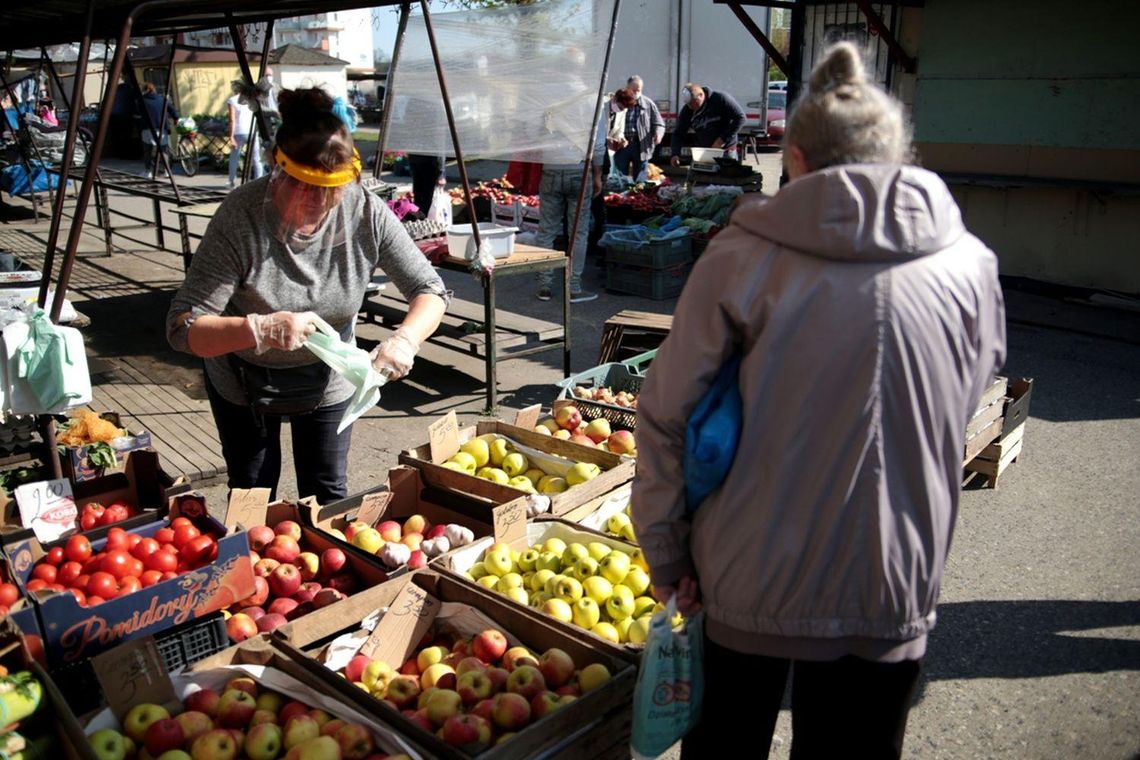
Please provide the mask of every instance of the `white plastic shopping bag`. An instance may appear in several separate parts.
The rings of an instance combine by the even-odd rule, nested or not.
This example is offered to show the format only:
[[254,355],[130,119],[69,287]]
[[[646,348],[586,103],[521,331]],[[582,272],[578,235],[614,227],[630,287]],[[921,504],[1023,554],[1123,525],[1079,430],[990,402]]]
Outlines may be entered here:
[[446,228],[452,226],[452,206],[450,197],[444,186],[438,184],[434,191],[431,205],[426,215],[428,221],[435,222]]
[[661,755],[690,731],[700,718],[703,689],[703,613],[687,619],[678,630],[673,630],[672,621],[676,614],[676,600],[674,596],[668,602],[665,610],[654,615],[640,664],[634,692],[631,753],[634,758],[652,758]]

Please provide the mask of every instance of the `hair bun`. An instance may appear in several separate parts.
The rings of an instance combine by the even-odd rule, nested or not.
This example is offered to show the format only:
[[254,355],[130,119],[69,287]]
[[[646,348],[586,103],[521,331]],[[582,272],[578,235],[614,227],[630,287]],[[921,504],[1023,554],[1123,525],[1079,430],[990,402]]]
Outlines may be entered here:
[[278,96],[278,110],[283,121],[302,120],[311,120],[320,115],[332,113],[333,105],[333,99],[324,91],[318,88],[309,88],[294,90],[282,90]]
[[852,42],[841,42],[831,47],[825,58],[816,65],[812,72],[808,87],[814,92],[823,92],[847,85],[857,85],[866,83],[866,73],[859,49]]

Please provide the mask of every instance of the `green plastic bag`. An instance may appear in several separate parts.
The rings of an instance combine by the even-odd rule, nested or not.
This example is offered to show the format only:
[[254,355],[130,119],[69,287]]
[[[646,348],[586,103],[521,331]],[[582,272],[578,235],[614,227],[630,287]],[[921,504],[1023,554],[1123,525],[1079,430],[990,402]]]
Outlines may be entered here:
[[659,756],[684,737],[696,724],[700,717],[703,694],[703,613],[687,619],[678,630],[673,630],[671,622],[676,613],[676,600],[671,598],[663,611],[654,615],[642,657],[634,692],[631,749],[633,758],[650,758]]
[[373,368],[369,354],[362,349],[342,341],[338,332],[318,316],[314,322],[318,330],[303,345],[352,384],[357,389],[344,413],[337,430],[338,435],[363,414],[377,404],[380,398],[380,389],[386,382],[386,378]]

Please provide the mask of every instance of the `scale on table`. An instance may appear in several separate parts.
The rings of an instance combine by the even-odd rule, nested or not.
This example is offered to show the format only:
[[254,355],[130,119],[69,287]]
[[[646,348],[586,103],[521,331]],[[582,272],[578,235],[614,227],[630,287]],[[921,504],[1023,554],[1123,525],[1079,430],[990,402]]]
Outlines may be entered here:
[[720,168],[716,159],[722,159],[726,156],[726,151],[721,149],[707,148],[699,148],[695,147],[690,149],[692,156],[692,161],[690,165],[690,172],[710,174],[719,173]]

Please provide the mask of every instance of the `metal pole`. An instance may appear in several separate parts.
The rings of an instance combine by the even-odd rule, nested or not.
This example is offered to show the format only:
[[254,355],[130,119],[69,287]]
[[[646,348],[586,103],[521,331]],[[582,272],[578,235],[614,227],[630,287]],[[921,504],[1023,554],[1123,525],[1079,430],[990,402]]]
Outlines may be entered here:
[[[172,40],[170,48],[170,59],[168,64],[166,82],[164,90],[162,108],[162,120],[160,124],[160,134],[165,132],[166,124],[166,111],[170,96],[170,91],[172,86],[175,60],[177,46]],[[152,174],[157,176],[159,164],[163,155],[165,155],[161,145],[157,146],[154,162],[152,169]],[[172,175],[170,168],[167,164],[167,174]],[[173,177],[171,175],[171,181],[173,182]]]
[[[93,23],[95,0],[88,0],[88,6],[84,36],[81,43],[75,70],[71,100],[66,103],[69,113],[60,176],[61,192],[56,195],[50,226],[42,278],[37,301],[41,309],[46,306],[47,294],[53,268],[65,201],[65,192],[74,155],[74,148],[78,137],[79,113],[81,109],[83,90],[87,72],[87,60],[90,52],[91,40],[91,27]],[[63,97],[65,91],[52,63],[48,58],[49,68]],[[42,52],[46,55],[46,48]]]
[[741,6],[739,2],[731,0],[727,4],[745,28],[760,45],[774,64],[787,76],[789,75],[788,62],[781,53],[771,42],[768,38]]
[[[481,246],[481,237],[476,216],[467,173],[464,161],[457,128],[455,122],[445,75],[442,65],[427,0],[420,0],[423,15],[443,100],[446,115],[452,139],[465,198],[471,217],[472,232],[477,252]],[[386,92],[386,98],[390,93]],[[489,341],[494,337],[490,336]]]
[[[585,161],[578,197],[576,202],[574,219],[569,232],[569,239],[567,243],[567,256],[569,260],[563,274],[564,282],[563,302],[566,346],[564,361],[566,375],[570,374],[570,365],[569,294],[576,236],[582,221],[582,214],[590,179],[595,142],[604,101],[604,93],[616,32],[621,0],[614,0],[612,18],[594,110],[589,132],[589,141],[586,148]],[[581,255],[585,256],[587,251],[583,250]]]
[[[250,88],[255,85],[249,65],[244,41],[231,14],[227,12],[231,37],[238,57],[238,61],[244,79]],[[254,154],[253,135],[247,144],[246,162],[242,172],[242,182],[247,181],[252,166],[251,162],[258,159]],[[264,121],[264,115],[256,102],[253,109],[258,132],[263,140],[268,138],[268,128]],[[265,46],[266,50],[262,57],[261,67],[260,71],[263,72],[271,33],[271,26],[267,31]]]
[[376,151],[376,158],[372,176],[377,179],[381,176],[383,159],[393,106],[393,86],[396,68],[400,59],[410,12],[410,2],[404,2],[401,6],[393,52],[385,84],[385,94]]

